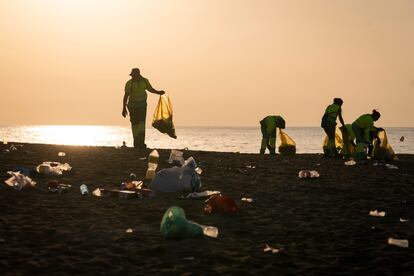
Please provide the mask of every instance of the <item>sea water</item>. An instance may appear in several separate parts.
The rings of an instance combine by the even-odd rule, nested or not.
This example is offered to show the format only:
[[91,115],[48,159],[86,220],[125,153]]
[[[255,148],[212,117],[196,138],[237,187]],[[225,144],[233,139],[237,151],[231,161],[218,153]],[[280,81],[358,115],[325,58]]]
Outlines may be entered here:
[[[261,142],[261,133],[259,127],[176,127],[177,139],[173,139],[151,127],[146,129],[146,143],[149,148],[170,149],[183,149],[209,151],[251,153],[258,153]],[[129,126],[104,126],[46,125],[40,126],[0,126],[0,140],[13,142],[71,145],[108,146],[121,146],[124,140],[128,146],[133,146],[132,133]],[[289,127],[284,130],[297,143],[297,153],[322,153],[322,145],[325,135],[324,131],[319,127]],[[391,145],[397,154],[414,154],[414,128],[385,128]],[[404,135],[404,142],[399,140]]]

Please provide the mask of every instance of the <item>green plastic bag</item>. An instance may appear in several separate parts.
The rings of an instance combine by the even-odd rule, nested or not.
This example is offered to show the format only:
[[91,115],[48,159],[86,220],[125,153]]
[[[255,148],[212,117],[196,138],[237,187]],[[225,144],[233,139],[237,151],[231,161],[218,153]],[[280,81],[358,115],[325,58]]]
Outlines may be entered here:
[[198,225],[191,222],[186,219],[185,213],[183,209],[179,207],[173,206],[168,209],[164,214],[160,226],[160,230],[165,239],[178,239],[191,238],[203,236],[203,229]]
[[160,96],[157,106],[154,113],[153,119],[152,126],[157,129],[162,133],[168,134],[172,138],[176,139],[177,137],[175,133],[175,129],[172,118],[173,118],[173,112],[171,103],[169,98],[167,94],[164,94]]

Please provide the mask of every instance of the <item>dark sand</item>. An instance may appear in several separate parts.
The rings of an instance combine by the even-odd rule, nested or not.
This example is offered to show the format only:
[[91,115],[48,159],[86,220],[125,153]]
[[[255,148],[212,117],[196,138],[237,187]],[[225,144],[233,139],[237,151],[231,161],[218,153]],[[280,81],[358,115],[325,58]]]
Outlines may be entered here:
[[[71,164],[74,170],[59,177],[34,176],[38,189],[18,192],[1,185],[0,192],[0,275],[28,274],[71,275],[88,274],[92,275],[105,274],[197,274],[326,275],[414,275],[414,155],[399,155],[400,161],[395,163],[400,170],[392,170],[370,164],[346,167],[343,160],[326,159],[320,155],[304,154],[284,158],[277,156],[229,153],[186,151],[185,157],[193,156],[203,170],[201,177],[204,189],[220,191],[236,200],[240,210],[236,215],[205,215],[202,211],[203,200],[179,200],[175,194],[159,194],[154,198],[133,199],[82,197],[78,188],[83,182],[92,190],[98,187],[115,188],[133,172],[141,179],[145,176],[146,162],[132,149],[121,150],[105,147],[85,147],[25,144],[22,149],[7,154],[3,153],[4,145],[0,146],[0,173],[2,182],[8,178],[5,172],[19,166],[33,167],[44,161],[63,161]],[[160,221],[167,208],[174,205],[184,208],[189,219],[205,225],[218,226],[220,236],[216,239],[207,237],[177,241],[166,240],[159,234]],[[69,192],[61,195],[48,193],[45,182],[55,179],[74,186]],[[301,169],[317,169],[321,175],[320,179],[302,180],[297,175]],[[401,248],[386,244],[389,237],[408,239],[411,243],[409,248]],[[160,168],[169,167],[166,161],[170,151],[160,150]],[[267,243],[274,247],[283,248],[282,253],[274,254],[262,251]],[[387,212],[385,217],[372,217],[367,214],[374,209]],[[254,203],[241,202],[242,197],[254,198]],[[59,150],[66,152],[67,157],[57,157]],[[134,229],[132,234],[125,233],[128,228]],[[401,224],[400,218],[411,220]],[[249,165],[257,166],[251,169],[245,167]]]

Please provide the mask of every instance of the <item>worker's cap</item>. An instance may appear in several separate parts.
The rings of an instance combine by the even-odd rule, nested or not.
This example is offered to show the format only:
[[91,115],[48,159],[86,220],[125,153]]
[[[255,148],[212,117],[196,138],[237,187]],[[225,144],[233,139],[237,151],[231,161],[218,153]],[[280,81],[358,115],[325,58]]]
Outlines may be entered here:
[[140,70],[138,68],[134,68],[130,71],[132,72],[128,75],[132,76],[135,75],[139,75],[140,74]]

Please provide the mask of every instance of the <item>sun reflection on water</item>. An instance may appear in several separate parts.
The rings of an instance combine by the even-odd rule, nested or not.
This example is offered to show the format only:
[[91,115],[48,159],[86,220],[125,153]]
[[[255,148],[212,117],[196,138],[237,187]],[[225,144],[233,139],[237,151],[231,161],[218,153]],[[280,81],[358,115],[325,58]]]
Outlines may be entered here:
[[36,126],[36,131],[35,131],[38,136],[37,138],[49,144],[78,145],[95,145],[102,144],[103,141],[109,141],[113,139],[114,135],[114,131],[110,128],[103,126],[75,125],[52,125],[48,126]]

